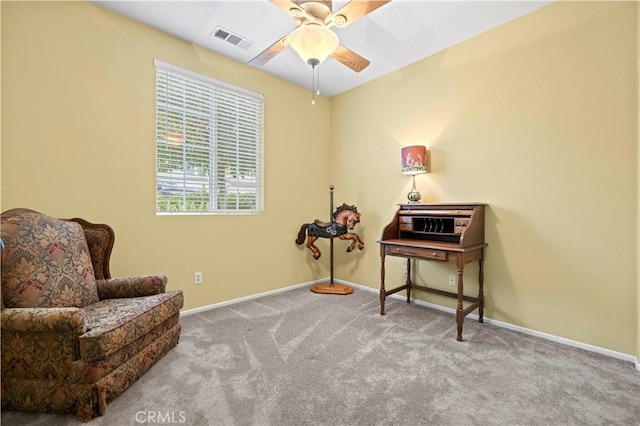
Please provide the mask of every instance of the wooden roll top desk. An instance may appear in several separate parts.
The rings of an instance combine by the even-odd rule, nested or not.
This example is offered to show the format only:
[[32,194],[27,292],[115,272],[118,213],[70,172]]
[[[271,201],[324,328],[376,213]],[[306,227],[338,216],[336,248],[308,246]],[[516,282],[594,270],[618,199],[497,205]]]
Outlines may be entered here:
[[[479,322],[483,323],[484,295],[483,291],[484,283],[484,250],[486,246],[484,239],[484,204],[401,204],[390,224],[385,227],[380,240],[381,270],[380,301],[381,315],[385,315],[385,300],[387,296],[406,289],[407,303],[410,303],[412,289],[457,298],[456,318],[457,328],[457,340],[462,341],[463,318],[477,308],[479,316]],[[457,266],[457,293],[450,292],[413,283],[411,269],[411,259],[445,262]],[[388,290],[385,289],[385,259],[386,255],[407,258],[407,273],[405,285]],[[464,265],[475,261],[479,262],[479,290],[476,298],[464,294]],[[466,307],[462,303],[466,301],[471,303]]]

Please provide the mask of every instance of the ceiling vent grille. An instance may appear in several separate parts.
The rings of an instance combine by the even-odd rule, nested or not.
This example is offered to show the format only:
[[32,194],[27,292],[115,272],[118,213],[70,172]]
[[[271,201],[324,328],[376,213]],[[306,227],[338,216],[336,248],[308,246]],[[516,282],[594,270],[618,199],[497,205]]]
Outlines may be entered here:
[[218,26],[210,35],[214,37],[227,42],[243,49],[246,50],[252,46],[255,43],[239,35],[235,34],[230,31]]

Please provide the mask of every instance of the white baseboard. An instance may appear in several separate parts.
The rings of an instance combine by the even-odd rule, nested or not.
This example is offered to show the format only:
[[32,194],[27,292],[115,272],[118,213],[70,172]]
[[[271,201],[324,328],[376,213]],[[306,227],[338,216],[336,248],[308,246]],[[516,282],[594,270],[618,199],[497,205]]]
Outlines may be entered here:
[[[637,370],[640,371],[640,363],[637,357],[627,354],[572,340],[541,332],[505,322],[492,319],[485,316],[484,322],[504,328],[574,347],[626,361],[632,362]],[[186,316],[255,299],[296,289],[327,281],[329,277],[282,288],[205,306],[184,311],[181,312],[181,316]],[[455,314],[455,309],[419,300],[420,299],[411,299],[417,305],[450,313]],[[379,290],[374,288],[338,279],[333,280],[337,283],[347,285],[378,294]],[[402,300],[406,300],[406,296],[395,294],[388,297]],[[474,314],[469,314],[468,317],[478,320],[478,316]]]
[[186,316],[206,311],[247,301],[261,298],[266,296],[280,293],[293,290],[299,288],[314,285],[326,281],[327,279],[323,279],[307,282],[269,291],[248,296],[230,300],[217,303],[183,311],[180,312],[181,316]]
[[[483,322],[529,335],[537,337],[600,354],[622,360],[632,362],[637,370],[640,371],[640,363],[637,357],[632,355],[619,352],[573,340],[530,329],[505,322],[489,318],[484,315]],[[450,313],[455,315],[456,311],[455,309],[423,301],[418,299],[412,298],[412,302],[418,305]],[[336,279],[336,283],[347,285],[378,294],[380,290],[350,282]],[[388,297],[402,300],[406,300],[406,296],[394,294]],[[469,313],[468,317],[477,320],[479,315]]]

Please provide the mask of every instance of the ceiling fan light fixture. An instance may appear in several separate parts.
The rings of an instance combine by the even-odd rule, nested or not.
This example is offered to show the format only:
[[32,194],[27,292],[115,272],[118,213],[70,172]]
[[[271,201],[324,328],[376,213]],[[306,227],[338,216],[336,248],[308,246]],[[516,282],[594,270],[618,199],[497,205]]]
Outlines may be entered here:
[[289,35],[289,44],[306,63],[311,63],[310,60],[317,59],[317,63],[321,63],[339,47],[339,41],[337,35],[332,31],[325,27],[317,24],[307,24],[297,28]]

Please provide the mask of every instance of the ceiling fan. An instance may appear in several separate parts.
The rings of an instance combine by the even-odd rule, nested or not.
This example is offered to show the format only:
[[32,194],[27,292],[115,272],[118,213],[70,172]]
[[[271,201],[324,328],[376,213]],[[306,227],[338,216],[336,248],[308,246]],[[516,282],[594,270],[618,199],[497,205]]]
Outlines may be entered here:
[[288,13],[294,18],[298,25],[290,34],[285,35],[251,60],[249,64],[256,66],[262,66],[290,45],[301,57],[305,62],[314,67],[330,56],[356,72],[362,71],[369,65],[370,61],[341,45],[336,34],[329,29],[334,25],[340,29],[349,25],[389,2],[391,0],[353,0],[336,12],[332,13],[332,0],[269,0],[274,5]]

